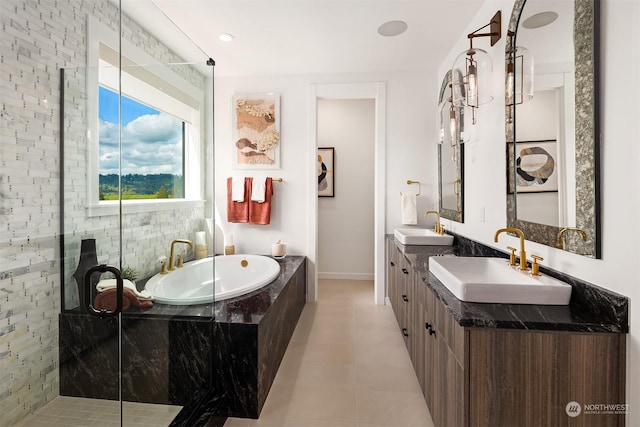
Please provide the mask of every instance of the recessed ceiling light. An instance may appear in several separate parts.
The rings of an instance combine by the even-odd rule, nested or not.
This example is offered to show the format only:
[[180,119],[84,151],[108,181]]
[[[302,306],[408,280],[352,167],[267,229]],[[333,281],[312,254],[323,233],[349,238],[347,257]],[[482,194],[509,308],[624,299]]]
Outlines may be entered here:
[[558,13],[551,11],[546,11],[533,15],[522,22],[522,27],[529,29],[535,29],[543,27],[548,25],[554,22],[558,17]]
[[218,38],[222,41],[227,42],[234,40],[234,36],[232,34],[226,33],[222,33],[224,34],[220,34]]
[[403,33],[407,30],[408,26],[406,22],[399,20],[392,20],[394,21],[389,21],[381,25],[377,30],[379,34],[386,37],[390,37],[397,36]]

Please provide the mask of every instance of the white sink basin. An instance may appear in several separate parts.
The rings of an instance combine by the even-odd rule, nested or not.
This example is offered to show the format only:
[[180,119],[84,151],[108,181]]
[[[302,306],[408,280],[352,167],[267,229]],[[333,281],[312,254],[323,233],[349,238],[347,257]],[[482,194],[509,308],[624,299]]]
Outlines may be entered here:
[[429,270],[460,300],[469,302],[554,305],[568,305],[572,289],[570,285],[546,275],[538,276],[533,276],[528,272],[523,272],[514,267],[509,266],[508,261],[498,258],[472,257],[431,257],[429,261]]
[[420,228],[405,228],[401,229],[394,229],[394,237],[402,244],[407,245],[436,245],[451,246],[453,243],[453,236],[448,234],[441,235],[436,233],[432,230]]

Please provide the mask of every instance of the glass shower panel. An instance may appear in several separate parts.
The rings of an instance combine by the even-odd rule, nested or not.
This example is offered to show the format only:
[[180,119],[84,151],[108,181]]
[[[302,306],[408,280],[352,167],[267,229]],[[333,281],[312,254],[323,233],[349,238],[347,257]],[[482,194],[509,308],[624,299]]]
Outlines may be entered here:
[[[95,399],[102,404],[119,403],[125,425],[130,425],[130,411],[139,411],[142,403],[150,417],[161,416],[170,421],[181,409],[212,386],[214,299],[214,245],[210,219],[213,215],[214,185],[205,178],[213,176],[207,154],[213,151],[206,129],[211,122],[212,95],[206,90],[211,84],[201,70],[213,72],[206,64],[160,64],[62,70],[62,227],[61,248],[63,269],[62,310],[60,317],[60,395]],[[105,319],[91,314],[92,309],[112,311],[117,300],[117,281],[111,271],[102,271],[86,277],[88,267],[105,264],[123,274],[123,312],[117,316]],[[190,285],[206,296],[196,303],[190,303],[172,290],[183,290]],[[115,86],[109,78],[119,74]],[[162,285],[151,290],[154,282]]]

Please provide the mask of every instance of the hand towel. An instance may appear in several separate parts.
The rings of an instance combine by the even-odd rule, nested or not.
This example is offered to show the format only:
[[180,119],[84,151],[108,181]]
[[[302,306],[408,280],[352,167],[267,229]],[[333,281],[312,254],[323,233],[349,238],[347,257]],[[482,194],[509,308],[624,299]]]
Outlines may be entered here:
[[[129,280],[125,279],[123,281],[123,285],[125,289],[128,289],[136,295],[139,299],[146,300],[152,300],[153,298],[151,294],[147,290],[138,291],[134,283]],[[117,288],[117,279],[103,279],[105,280],[100,280],[96,286],[96,288],[99,292],[103,292],[109,289]]]
[[271,205],[271,201],[273,193],[273,189],[272,178],[266,178],[265,183],[265,199],[263,203],[251,201],[249,205],[249,221],[251,224],[266,225],[270,223]]
[[[247,195],[248,190],[251,186],[242,184],[245,191],[245,196],[243,196],[243,202],[237,202],[232,200],[232,178],[228,178],[227,183],[227,218],[228,222],[237,223],[245,223],[249,222],[249,201]],[[252,178],[244,178],[244,183],[249,183]]]
[[401,208],[402,224],[407,225],[417,225],[417,217],[416,194],[410,194],[406,195],[402,194],[401,197]]
[[[104,291],[99,293],[95,298],[93,305],[96,310],[103,310],[114,311],[117,307],[117,288],[109,288]],[[135,293],[128,288],[125,288],[123,292],[123,300],[122,311],[128,310],[132,304],[140,308],[148,308],[153,307],[154,303],[150,300],[144,300],[137,297]]]
[[246,182],[245,178],[238,178],[234,179],[232,178],[228,178],[232,181],[231,200],[237,202],[245,202],[245,186]]
[[266,178],[252,178],[252,187],[251,200],[262,204],[265,200],[266,192]]

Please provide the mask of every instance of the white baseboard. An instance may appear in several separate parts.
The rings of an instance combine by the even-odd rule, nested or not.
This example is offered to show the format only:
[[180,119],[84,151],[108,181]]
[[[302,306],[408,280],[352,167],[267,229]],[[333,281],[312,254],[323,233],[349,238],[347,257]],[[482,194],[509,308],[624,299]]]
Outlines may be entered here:
[[326,272],[318,272],[318,278],[321,279],[347,280],[351,280],[374,281],[374,274],[364,273],[348,273]]

